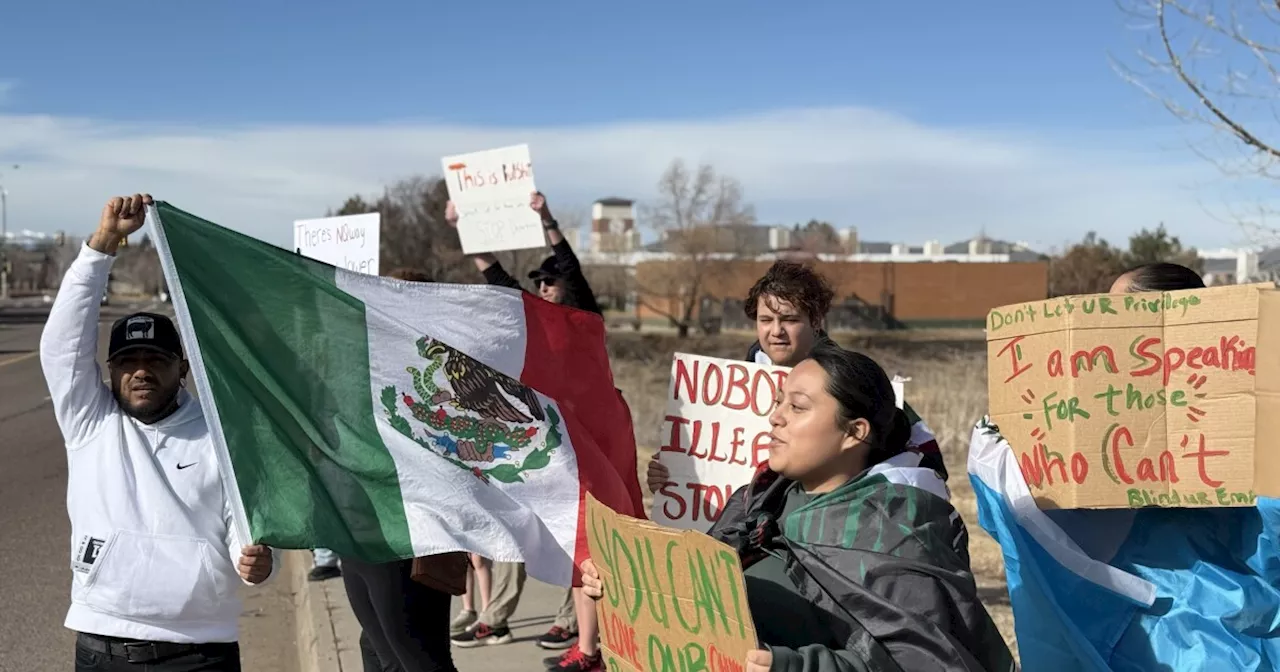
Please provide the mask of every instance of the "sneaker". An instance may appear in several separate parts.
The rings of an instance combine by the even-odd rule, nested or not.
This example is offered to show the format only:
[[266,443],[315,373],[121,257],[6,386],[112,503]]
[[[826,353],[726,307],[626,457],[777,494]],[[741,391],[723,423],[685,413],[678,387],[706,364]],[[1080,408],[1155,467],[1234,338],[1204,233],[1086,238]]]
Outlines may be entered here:
[[450,631],[451,637],[462,634],[470,630],[477,622],[478,616],[476,611],[472,610],[460,610],[450,623]]
[[555,665],[548,668],[554,672],[603,672],[604,668],[601,651],[589,656],[585,654],[578,647],[574,647],[555,660]]
[[482,646],[507,644],[513,641],[513,637],[508,626],[494,628],[484,623],[478,623],[471,630],[450,638],[453,644],[462,648],[472,648]]
[[573,652],[578,651],[577,647],[573,647],[571,650],[567,650],[556,656],[543,659],[544,666],[549,670],[558,670],[561,661],[577,655],[581,655],[580,652],[576,654]]
[[578,636],[578,632],[573,632],[555,625],[545,634],[538,639],[536,644],[542,648],[552,650],[557,650],[566,649],[573,645]]
[[338,566],[318,566],[309,571],[308,577],[308,581],[313,582],[318,582],[340,577],[342,572]]

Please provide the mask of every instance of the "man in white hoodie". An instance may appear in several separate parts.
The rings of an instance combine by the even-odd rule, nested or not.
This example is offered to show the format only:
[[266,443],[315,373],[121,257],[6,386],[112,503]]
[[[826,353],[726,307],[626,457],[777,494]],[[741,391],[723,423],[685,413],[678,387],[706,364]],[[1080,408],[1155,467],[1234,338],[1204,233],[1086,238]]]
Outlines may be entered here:
[[209,431],[198,401],[184,390],[188,367],[174,323],[164,316],[140,312],[112,326],[108,360],[110,387],[104,384],[97,359],[99,307],[117,247],[142,226],[150,196],[113,197],[104,207],[98,228],[67,271],[41,338],[40,355],[56,417],[68,450],[68,509],[71,526],[72,603],[64,625],[77,632],[76,671],[239,671],[237,579],[253,585],[267,580],[273,569],[271,548],[250,544],[234,523]]

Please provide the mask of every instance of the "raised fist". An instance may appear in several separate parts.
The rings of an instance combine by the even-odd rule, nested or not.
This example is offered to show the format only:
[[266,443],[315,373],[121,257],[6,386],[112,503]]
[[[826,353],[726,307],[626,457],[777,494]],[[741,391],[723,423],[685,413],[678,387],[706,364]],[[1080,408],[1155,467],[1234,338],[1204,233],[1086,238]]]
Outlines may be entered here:
[[123,239],[140,229],[145,222],[146,206],[151,205],[153,201],[152,196],[145,194],[136,194],[132,196],[114,197],[107,202],[102,212],[98,229],[100,233]]
[[531,196],[530,205],[531,209],[538,213],[543,221],[549,221],[552,219],[551,212],[547,204],[546,199],[540,192],[532,192]]

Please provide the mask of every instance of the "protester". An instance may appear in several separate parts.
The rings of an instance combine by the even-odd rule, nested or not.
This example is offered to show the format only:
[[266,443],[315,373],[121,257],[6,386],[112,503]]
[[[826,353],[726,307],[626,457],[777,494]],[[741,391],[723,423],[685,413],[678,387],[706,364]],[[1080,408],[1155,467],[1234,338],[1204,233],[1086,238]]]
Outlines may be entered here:
[[[351,608],[363,630],[360,640],[364,672],[449,672],[455,670],[450,651],[450,607],[452,596],[443,590],[414,579],[415,559],[376,564],[368,563],[351,558],[342,558],[343,580]],[[419,270],[400,268],[388,273],[389,277],[408,282],[431,282],[432,278]],[[450,554],[419,558],[440,567],[440,571],[453,572]],[[445,582],[466,581],[460,572],[457,578]]]
[[[166,316],[141,312],[116,321],[111,328],[107,360],[110,388],[104,385],[97,360],[100,304],[119,245],[142,227],[151,196],[137,195],[108,200],[97,228],[66,273],[42,334],[39,352],[54,411],[68,451],[68,512],[71,524],[72,603],[64,625],[78,634],[75,657],[76,672],[134,670],[240,670],[238,628],[241,607],[235,580],[258,585],[274,572],[271,548],[251,543],[234,522],[217,456],[199,401],[184,389],[189,368],[176,327]],[[5,661],[16,669],[31,669],[20,661]]]
[[1205,288],[1202,277],[1191,269],[1177,264],[1162,262],[1139,266],[1128,270],[1117,277],[1110,289],[1110,293],[1133,293],[1163,291],[1172,291]]
[[[1201,508],[1147,508],[1038,510],[1019,470],[1015,486],[1029,505],[1018,507],[1008,489],[1001,493],[989,487],[1003,485],[992,472],[1000,454],[1012,452],[996,426],[984,420],[974,432],[970,469],[978,496],[980,521],[999,542],[1005,555],[1021,657],[1027,669],[1122,670],[1273,670],[1280,659],[1280,549],[1280,502],[1260,496],[1252,506]],[[1190,268],[1160,262],[1127,270],[1113,282],[1111,294],[1203,289],[1203,279]]]
[[[946,486],[935,472],[903,459],[911,429],[905,414],[896,408],[891,381],[877,363],[865,356],[822,341],[790,371],[769,421],[772,427],[769,459],[750,485],[736,490],[709,535],[736,549],[744,567],[748,603],[762,648],[748,653],[745,671],[829,672],[895,670],[1014,670],[1011,654],[978,597],[967,554],[967,535],[962,519],[947,500]],[[605,588],[591,560],[583,565],[585,593],[599,600]]]
[[[461,609],[451,622],[450,627],[451,637],[457,637],[472,630],[479,622],[480,613],[487,613],[492,605],[492,595],[494,563],[487,559],[475,554],[468,554],[469,563],[467,573],[467,590],[461,599]],[[498,573],[509,571],[504,567],[498,567]],[[506,565],[512,563],[496,563],[500,565]]]
[[382,666],[377,672],[420,672],[450,671],[455,669],[450,652],[449,625],[450,595],[413,580],[412,575],[413,559],[371,564],[344,556],[343,580],[352,610],[363,630],[363,634]]
[[810,267],[796,262],[777,261],[749,290],[743,305],[746,316],[755,324],[757,339],[748,351],[747,360],[760,364],[793,367],[805,359],[817,343],[830,340],[825,331],[826,318],[834,297],[834,292],[826,278]]
[[[530,207],[539,214],[553,252],[538,268],[527,275],[535,284],[540,297],[550,302],[601,314],[601,310],[571,246],[564,237],[543,195],[537,192],[531,194]],[[577,589],[570,588],[550,630],[538,639],[538,645],[550,650],[568,649],[562,656],[545,660],[546,665],[567,672],[588,672],[601,668],[601,658],[598,647],[599,631],[594,604]],[[494,563],[494,595],[490,613],[481,616],[469,631],[454,637],[454,643],[465,648],[485,643],[504,643],[512,641],[507,620],[515,611],[526,577],[523,565],[515,563]],[[488,284],[522,289],[519,282],[505,270],[493,254],[479,254],[472,257]],[[446,220],[452,226],[457,227],[458,215],[451,200],[446,207]]]
[[[597,301],[582,271],[581,264],[568,241],[560,230],[543,195],[536,192],[531,195],[530,207],[541,215],[543,227],[552,246],[553,255],[545,259],[538,269],[529,272],[528,278],[533,281],[540,297],[549,302],[573,307],[601,314]],[[476,266],[485,277],[487,284],[522,289],[519,281],[508,273],[492,253],[484,253],[471,256]],[[446,207],[446,221],[452,226],[457,227],[458,217],[454,204],[450,201]]]
[[[750,289],[744,302],[745,315],[755,324],[757,339],[749,349],[746,359],[757,364],[792,367],[807,358],[815,345],[832,342],[825,330],[825,321],[835,294],[825,277],[810,267],[799,263],[779,260]],[[937,471],[945,481],[947,472],[934,436],[927,426],[904,401],[903,407],[912,421],[912,434],[908,444],[910,449],[920,455],[920,465]],[[655,494],[670,480],[670,470],[661,461],[661,452],[653,454],[648,466],[646,477],[648,488]]]
[[451,637],[454,644],[462,648],[507,644],[514,640],[507,622],[517,608],[526,578],[526,573],[522,563],[497,562],[472,554],[471,559],[474,584],[480,587],[481,611],[468,613],[469,602],[464,597],[462,610],[454,619],[451,629]]

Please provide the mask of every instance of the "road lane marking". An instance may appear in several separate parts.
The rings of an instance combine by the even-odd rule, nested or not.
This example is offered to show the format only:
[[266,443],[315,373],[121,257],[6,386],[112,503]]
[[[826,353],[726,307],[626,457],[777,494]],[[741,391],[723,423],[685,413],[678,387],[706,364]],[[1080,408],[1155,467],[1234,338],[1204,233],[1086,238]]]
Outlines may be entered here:
[[0,360],[0,368],[36,357],[40,353],[36,351],[4,360]]

